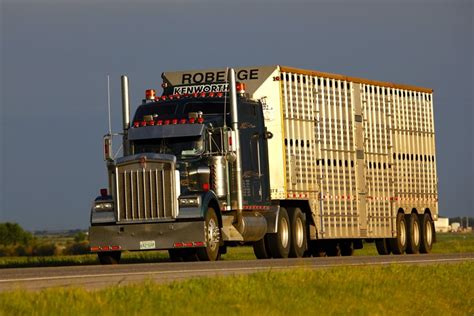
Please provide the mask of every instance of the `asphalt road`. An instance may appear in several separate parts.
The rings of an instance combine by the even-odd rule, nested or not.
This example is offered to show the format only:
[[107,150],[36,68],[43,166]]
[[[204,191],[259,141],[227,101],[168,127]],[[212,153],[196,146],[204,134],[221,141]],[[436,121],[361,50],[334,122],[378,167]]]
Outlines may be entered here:
[[235,261],[166,263],[129,264],[106,266],[84,266],[0,269],[0,291],[6,291],[21,288],[29,290],[38,290],[51,287],[84,287],[88,289],[98,289],[106,286],[128,284],[149,279],[158,282],[168,282],[183,279],[221,275],[232,275],[250,273],[262,271],[278,271],[301,267],[316,269],[338,266],[356,266],[402,264],[446,264],[467,261],[474,261],[474,253],[466,253],[462,254],[438,254],[422,255],[378,256],[328,257],[318,258],[280,259]]

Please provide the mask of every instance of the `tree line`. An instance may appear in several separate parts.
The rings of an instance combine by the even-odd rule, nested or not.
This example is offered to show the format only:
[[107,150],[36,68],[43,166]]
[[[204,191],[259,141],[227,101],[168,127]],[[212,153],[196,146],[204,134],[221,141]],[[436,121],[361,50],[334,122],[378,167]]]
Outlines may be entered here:
[[89,245],[86,234],[82,232],[76,233],[73,240],[69,240],[65,245],[60,245],[52,240],[44,238],[38,238],[22,228],[19,224],[7,222],[5,223],[0,223],[0,256],[43,256],[66,255],[84,254],[89,253]]

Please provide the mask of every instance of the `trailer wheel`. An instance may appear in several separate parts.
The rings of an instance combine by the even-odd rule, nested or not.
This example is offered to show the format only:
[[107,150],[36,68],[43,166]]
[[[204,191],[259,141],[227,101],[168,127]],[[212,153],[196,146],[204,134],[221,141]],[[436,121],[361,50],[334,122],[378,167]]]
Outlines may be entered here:
[[121,256],[121,252],[119,251],[114,251],[112,252],[106,252],[98,253],[98,258],[100,263],[103,265],[118,264],[120,260]]
[[[218,219],[215,211],[211,206],[206,213],[205,218],[205,238],[206,246],[202,248],[197,248],[197,257],[202,261],[215,261],[220,258],[220,254],[219,249],[221,238],[221,231],[219,225]],[[192,257],[192,254],[189,255]]]
[[268,246],[268,239],[266,234],[262,239],[257,241],[253,243],[253,250],[255,255],[257,259],[268,259],[272,257]]
[[386,238],[382,238],[380,239],[376,239],[375,242],[378,254],[381,255],[389,255],[391,252],[390,247],[390,243],[388,239]]
[[403,213],[398,213],[397,216],[396,226],[397,230],[397,237],[395,238],[391,238],[390,241],[390,247],[391,251],[395,254],[402,254],[405,252],[407,244],[407,226],[405,217]]
[[420,252],[423,253],[430,253],[431,251],[434,239],[434,235],[433,222],[429,214],[424,214],[419,217],[421,217],[420,224],[421,231]]
[[353,241],[344,241],[339,244],[340,249],[342,257],[343,256],[352,256],[354,253]]
[[287,258],[289,253],[291,241],[290,224],[288,214],[285,208],[281,207],[278,218],[278,228],[277,233],[268,234],[268,243],[271,254],[273,258]]
[[420,244],[420,225],[418,217],[418,215],[414,213],[411,214],[407,215],[406,214],[407,224],[407,247],[406,252],[410,254],[416,254],[419,252]]
[[291,228],[290,230],[291,234],[291,240],[289,253],[289,257],[294,257],[298,258],[303,257],[305,251],[307,247],[306,230],[306,224],[304,216],[300,208],[289,208],[289,216]]

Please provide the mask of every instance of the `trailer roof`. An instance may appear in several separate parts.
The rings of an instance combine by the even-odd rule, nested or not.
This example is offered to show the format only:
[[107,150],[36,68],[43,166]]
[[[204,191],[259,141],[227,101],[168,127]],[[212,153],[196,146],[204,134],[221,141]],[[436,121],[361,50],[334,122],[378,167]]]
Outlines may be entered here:
[[295,73],[308,75],[328,78],[340,80],[350,81],[352,82],[392,88],[402,89],[409,90],[426,93],[433,93],[433,89],[402,84],[393,83],[389,82],[378,81],[361,78],[347,76],[343,75],[324,72],[308,70],[291,67],[285,66],[280,66],[280,70],[283,72]]

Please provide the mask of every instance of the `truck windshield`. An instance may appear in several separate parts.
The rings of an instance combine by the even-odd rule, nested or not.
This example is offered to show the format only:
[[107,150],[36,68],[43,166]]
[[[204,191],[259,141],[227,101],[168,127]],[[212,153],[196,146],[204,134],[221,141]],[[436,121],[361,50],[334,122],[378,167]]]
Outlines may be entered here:
[[194,136],[192,137],[168,138],[150,140],[136,141],[134,144],[135,154],[142,153],[151,153],[172,154],[179,158],[190,158],[201,155],[204,151],[204,142],[201,136]]

